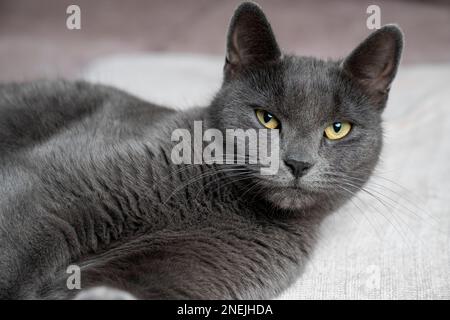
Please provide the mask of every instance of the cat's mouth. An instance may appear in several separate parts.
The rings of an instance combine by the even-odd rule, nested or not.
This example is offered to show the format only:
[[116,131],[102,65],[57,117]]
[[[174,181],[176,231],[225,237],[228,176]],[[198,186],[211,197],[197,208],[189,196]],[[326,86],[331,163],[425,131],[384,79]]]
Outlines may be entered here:
[[317,201],[320,197],[319,194],[313,191],[310,191],[299,186],[283,186],[278,188],[267,194],[268,200],[276,205],[281,208],[290,209],[304,209],[315,205]]
[[283,183],[273,183],[272,186],[280,190],[298,192],[316,193],[318,190],[317,186],[304,181],[301,180],[303,179],[294,179],[290,181]]
[[319,193],[320,189],[319,191],[316,187],[309,186],[305,184],[300,184],[298,185],[293,185],[283,186],[279,187],[279,190],[287,192],[289,192],[289,194],[293,194],[298,196],[300,194],[310,195],[311,196]]

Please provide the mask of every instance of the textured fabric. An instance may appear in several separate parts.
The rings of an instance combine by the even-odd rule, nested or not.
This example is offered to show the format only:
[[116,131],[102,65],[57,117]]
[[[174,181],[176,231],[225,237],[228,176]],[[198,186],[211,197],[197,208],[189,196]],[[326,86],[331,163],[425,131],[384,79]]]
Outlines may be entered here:
[[[391,92],[391,97],[384,115],[385,121],[385,144],[380,165],[365,191],[359,193],[353,201],[330,217],[323,223],[319,242],[303,274],[294,285],[281,295],[281,299],[450,299],[450,75],[450,65],[420,66],[401,67]],[[223,58],[183,55],[114,56],[97,62],[81,76],[86,79],[117,86],[146,99],[180,108],[196,104],[205,105],[220,85]]]

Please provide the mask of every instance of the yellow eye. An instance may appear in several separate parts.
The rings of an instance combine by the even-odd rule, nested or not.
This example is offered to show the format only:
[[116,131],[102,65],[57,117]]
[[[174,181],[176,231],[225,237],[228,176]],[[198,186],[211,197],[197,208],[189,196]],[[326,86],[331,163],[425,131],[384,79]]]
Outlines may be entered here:
[[325,131],[325,135],[328,139],[332,140],[336,140],[341,139],[348,135],[352,127],[352,125],[348,122],[336,122],[326,128]]
[[280,124],[279,120],[274,116],[270,113],[264,110],[258,109],[256,111],[256,115],[260,123],[264,126],[269,129],[275,129],[279,128]]

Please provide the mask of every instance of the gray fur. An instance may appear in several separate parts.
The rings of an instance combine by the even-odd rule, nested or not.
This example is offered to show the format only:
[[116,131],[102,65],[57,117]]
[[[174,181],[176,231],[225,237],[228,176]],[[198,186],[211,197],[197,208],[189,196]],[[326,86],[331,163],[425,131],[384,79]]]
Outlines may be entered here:
[[[66,289],[66,267],[73,263],[82,267],[82,288],[108,287],[127,292],[138,298],[156,299],[181,298],[185,299],[272,298],[295,281],[314,244],[316,231],[322,219],[349,199],[358,187],[348,187],[350,194],[338,186],[346,181],[329,173],[355,177],[355,184],[361,186],[367,181],[378,159],[382,143],[381,114],[387,99],[388,87],[395,75],[401,51],[401,32],[394,26],[385,27],[371,35],[363,47],[383,44],[383,50],[372,49],[375,55],[352,53],[350,61],[327,61],[279,54],[270,26],[259,7],[249,2],[239,6],[229,32],[229,40],[237,32],[241,34],[228,52],[223,86],[209,107],[177,112],[145,102],[113,88],[80,82],[45,81],[23,84],[0,85],[0,298],[63,299],[75,297],[79,291]],[[296,180],[282,162],[278,176],[261,176],[255,166],[199,165],[175,166],[170,160],[172,131],[178,127],[192,130],[193,120],[203,120],[207,128],[260,128],[254,110],[258,106],[275,114],[281,121],[281,158],[291,157],[315,163],[307,175]],[[333,142],[323,139],[323,129],[338,119],[351,121],[355,126],[347,138]],[[362,68],[371,68],[371,86],[361,75]],[[380,64],[392,66],[389,72]],[[263,55],[256,48],[265,48]]]

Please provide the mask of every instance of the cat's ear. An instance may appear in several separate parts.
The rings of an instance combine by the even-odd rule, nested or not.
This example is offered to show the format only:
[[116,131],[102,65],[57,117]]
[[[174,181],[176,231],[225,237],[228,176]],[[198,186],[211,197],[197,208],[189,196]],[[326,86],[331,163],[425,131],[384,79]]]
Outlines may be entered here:
[[226,61],[224,69],[226,77],[231,77],[245,67],[260,64],[277,61],[281,56],[281,52],[276,41],[270,25],[264,14],[258,5],[250,2],[243,2],[236,10],[231,20],[227,38],[227,44]]
[[396,74],[400,60],[403,44],[403,35],[401,30],[395,25],[387,25],[374,32],[366,39],[343,61],[342,66],[343,70],[365,87],[368,92],[380,98],[387,96],[392,82]]

